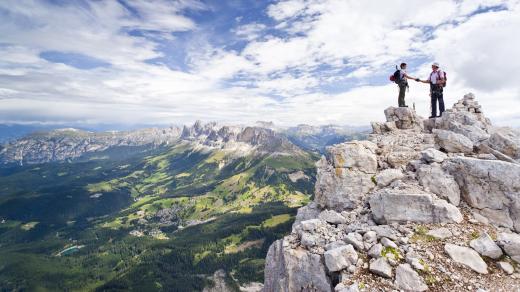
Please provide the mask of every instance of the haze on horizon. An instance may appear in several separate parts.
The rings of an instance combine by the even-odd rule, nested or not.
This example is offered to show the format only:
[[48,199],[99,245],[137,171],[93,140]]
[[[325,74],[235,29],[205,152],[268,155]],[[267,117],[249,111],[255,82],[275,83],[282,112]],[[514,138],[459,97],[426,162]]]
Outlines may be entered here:
[[[397,88],[387,80],[397,63],[407,61],[410,74],[424,79],[428,76],[431,62],[437,61],[448,74],[445,102],[448,108],[467,92],[473,92],[483,107],[486,115],[497,125],[520,126],[520,38],[520,10],[520,0],[357,1],[335,0],[232,1],[158,0],[115,1],[7,0],[0,3],[0,123],[90,124],[188,124],[198,120],[231,123],[252,123],[258,120],[271,121],[282,126],[301,124],[336,124],[367,125],[371,120],[383,120],[383,108],[397,104]],[[407,102],[415,105],[420,116],[428,117],[429,101],[427,85],[411,82]]]

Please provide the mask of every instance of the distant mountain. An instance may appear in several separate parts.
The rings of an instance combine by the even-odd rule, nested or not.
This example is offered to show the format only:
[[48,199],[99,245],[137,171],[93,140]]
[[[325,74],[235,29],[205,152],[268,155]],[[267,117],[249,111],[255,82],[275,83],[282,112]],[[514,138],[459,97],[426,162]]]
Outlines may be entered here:
[[288,137],[290,141],[304,149],[314,151],[319,151],[320,153],[324,153],[325,147],[335,144],[356,139],[361,140],[366,139],[366,136],[371,130],[367,127],[338,126],[334,125],[314,126],[302,124],[285,130],[284,129],[284,134]]
[[98,133],[85,131],[72,128],[60,129],[56,129],[49,132],[37,132],[9,142],[0,147],[0,164],[9,164],[13,163],[22,164],[31,164],[76,159],[87,153],[100,152],[114,147],[143,146],[148,145],[154,147],[158,145],[171,143],[179,139],[180,129],[176,127],[170,127],[162,129],[154,128],[131,131],[119,132],[115,131]]
[[160,145],[173,143],[179,140],[191,141],[202,146],[224,149],[231,151],[248,153],[254,150],[268,152],[276,151],[287,152],[297,152],[301,150],[288,140],[286,136],[271,129],[260,127],[238,126],[225,126],[214,123],[203,124],[200,120],[191,126],[185,126],[181,129],[173,126],[166,128],[153,128],[130,131],[91,132],[72,128],[58,129],[47,132],[36,132],[17,139],[0,146],[0,164],[32,164],[75,159],[98,152],[119,147],[125,147],[128,152],[134,146],[146,147],[156,147]]
[[0,124],[0,144],[6,143],[6,142],[20,138],[34,132],[41,131],[49,131],[60,127],[58,126],[32,124],[34,125],[7,124]]
[[18,159],[25,164],[4,165],[0,171],[0,291],[30,291],[35,290],[58,291],[156,291],[161,289],[180,291],[201,291],[212,283],[212,274],[224,268],[227,282],[236,288],[247,283],[263,281],[264,258],[271,243],[289,232],[297,208],[307,203],[313,192],[317,156],[294,145],[282,134],[265,128],[220,126],[214,123],[204,124],[199,122],[181,129],[132,131],[125,133],[94,133],[67,129],[31,135],[8,145],[10,153],[22,148],[26,152]]

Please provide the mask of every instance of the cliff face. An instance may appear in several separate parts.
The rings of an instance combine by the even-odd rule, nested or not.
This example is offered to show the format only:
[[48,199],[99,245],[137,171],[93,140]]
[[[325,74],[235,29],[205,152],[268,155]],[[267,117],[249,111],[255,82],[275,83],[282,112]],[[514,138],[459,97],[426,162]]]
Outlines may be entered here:
[[514,272],[514,266],[520,264],[520,146],[520,135],[511,129],[493,127],[472,94],[467,94],[440,118],[424,120],[410,108],[389,108],[385,110],[386,122],[372,124],[373,132],[367,141],[353,141],[328,147],[326,156],[317,163],[317,178],[314,202],[299,210],[291,234],[273,244],[267,254],[264,291],[371,291],[375,289],[412,291],[485,289],[511,291],[520,287],[520,274]]

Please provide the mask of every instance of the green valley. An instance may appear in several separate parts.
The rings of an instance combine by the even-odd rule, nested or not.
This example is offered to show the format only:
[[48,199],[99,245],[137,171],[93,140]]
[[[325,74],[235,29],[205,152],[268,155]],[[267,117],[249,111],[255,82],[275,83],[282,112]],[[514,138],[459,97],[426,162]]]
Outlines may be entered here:
[[203,146],[180,139],[178,142],[151,147],[113,147],[101,152],[84,155],[80,159],[19,166],[10,165],[0,168],[0,286],[2,291],[172,291],[199,291],[211,283],[210,277],[217,269],[225,269],[230,285],[236,288],[246,283],[263,281],[264,258],[270,244],[290,230],[297,208],[307,203],[313,193],[317,155],[294,147],[289,151],[254,151],[239,154],[232,150]]

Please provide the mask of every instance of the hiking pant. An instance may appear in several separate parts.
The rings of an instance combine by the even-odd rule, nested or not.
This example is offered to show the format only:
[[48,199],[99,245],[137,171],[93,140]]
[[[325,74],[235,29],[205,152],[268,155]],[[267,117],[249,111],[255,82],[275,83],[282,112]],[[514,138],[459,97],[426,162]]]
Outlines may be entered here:
[[437,117],[437,102],[438,100],[439,106],[440,116],[445,110],[445,108],[443,98],[443,94],[442,89],[438,90],[439,89],[432,89],[431,92],[431,108],[432,112],[431,116],[435,117],[436,115]]
[[407,86],[408,85],[399,85],[399,89],[398,104],[399,107],[404,107],[405,105],[405,94]]

